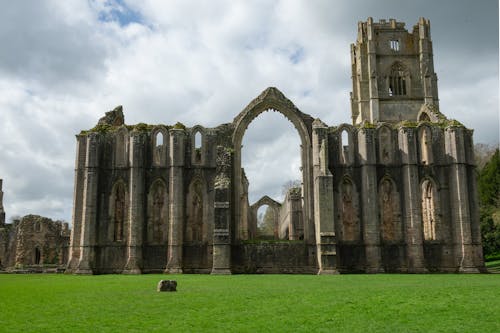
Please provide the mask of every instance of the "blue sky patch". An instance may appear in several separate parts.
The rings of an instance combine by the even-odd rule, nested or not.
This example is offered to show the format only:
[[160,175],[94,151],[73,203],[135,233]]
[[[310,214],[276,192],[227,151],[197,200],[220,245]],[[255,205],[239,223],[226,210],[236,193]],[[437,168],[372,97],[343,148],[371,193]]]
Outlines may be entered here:
[[305,56],[305,52],[303,48],[304,47],[299,47],[295,49],[294,49],[289,56],[289,60],[294,64],[296,64],[303,60]]
[[127,4],[122,0],[110,0],[105,3],[106,10],[100,12],[98,19],[104,22],[110,22],[115,21],[121,26],[126,26],[131,23],[136,23],[143,24],[143,19],[140,13],[127,6]]

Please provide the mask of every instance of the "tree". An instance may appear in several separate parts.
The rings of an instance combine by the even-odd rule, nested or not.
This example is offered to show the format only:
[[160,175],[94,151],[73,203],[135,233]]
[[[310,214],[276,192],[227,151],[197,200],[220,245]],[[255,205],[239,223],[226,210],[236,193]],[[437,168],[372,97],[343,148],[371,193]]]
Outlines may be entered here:
[[480,200],[480,215],[481,231],[484,256],[492,256],[500,254],[500,168],[500,159],[499,150],[497,149],[490,159],[479,172],[478,183],[478,188]]
[[265,211],[265,212],[259,214],[258,217],[258,232],[259,236],[274,236],[274,230],[275,218],[273,209],[268,206],[267,207]]
[[285,196],[287,196],[286,195],[290,189],[300,189],[302,184],[300,180],[290,180],[283,184],[282,187],[282,195]]
[[500,203],[500,199],[499,195],[500,191],[500,161],[499,150],[497,149],[489,161],[485,165],[480,172],[479,175],[478,183],[480,200],[482,205],[499,207]]

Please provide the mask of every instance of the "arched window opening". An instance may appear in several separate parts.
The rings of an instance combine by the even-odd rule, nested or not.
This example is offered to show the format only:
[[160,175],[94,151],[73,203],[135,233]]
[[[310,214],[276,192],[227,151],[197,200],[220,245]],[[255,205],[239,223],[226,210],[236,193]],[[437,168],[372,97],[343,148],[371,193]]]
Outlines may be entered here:
[[152,157],[153,166],[166,166],[167,161],[167,157],[168,149],[167,151],[168,136],[168,132],[162,128],[160,128],[153,132],[152,152],[153,156]]
[[257,232],[258,238],[263,239],[274,239],[276,221],[275,220],[275,214],[274,209],[267,205],[263,205],[258,208],[257,213]]
[[426,126],[423,126],[420,130],[419,134],[420,152],[420,160],[422,164],[426,164],[428,165],[432,164],[432,138],[430,129]]
[[406,71],[404,66],[400,63],[396,63],[396,64],[392,66],[391,72],[389,77],[389,81],[388,92],[389,96],[402,96],[407,95],[407,86]]
[[436,240],[435,205],[434,190],[432,182],[426,179],[422,184],[422,215],[423,219],[424,239],[427,240]]
[[429,116],[426,112],[422,112],[419,117],[418,121],[422,121],[421,122],[425,121],[429,122],[431,121]]
[[349,136],[347,130],[343,130],[341,134],[341,144],[343,148],[345,148],[349,146]]
[[201,149],[202,145],[202,135],[198,130],[195,134],[195,149]]
[[341,157],[340,159],[342,163],[347,164],[351,162],[350,155],[350,137],[349,132],[345,129],[344,128],[341,132],[340,137],[340,151]]
[[35,247],[35,262],[34,260],[35,265],[39,265],[41,262],[41,252],[39,248],[37,247]]
[[156,145],[154,146],[158,147],[162,146],[164,141],[164,138],[163,133],[159,132],[156,135],[156,137],[155,141]]
[[[257,218],[258,214],[250,210],[250,202],[255,203],[266,195],[279,203],[284,202],[289,188],[288,184],[295,183],[304,184],[302,164],[302,151],[301,140],[296,129],[291,122],[286,120],[281,112],[262,112],[250,123],[244,134],[241,149],[241,176],[241,198],[245,198],[241,203],[241,229],[237,232],[244,239],[248,235],[257,239],[262,238],[262,230],[259,231]],[[273,207],[268,209],[268,219],[275,215],[275,230],[268,229],[264,239],[285,238],[286,232],[280,233],[279,223],[283,222],[283,227],[290,221],[303,220],[295,217],[303,213],[304,204],[301,196],[294,203],[294,210],[297,214],[285,221],[277,221],[279,211]],[[300,229],[296,231],[297,237],[303,236],[304,228],[301,224]],[[265,212],[259,210],[259,214]]]

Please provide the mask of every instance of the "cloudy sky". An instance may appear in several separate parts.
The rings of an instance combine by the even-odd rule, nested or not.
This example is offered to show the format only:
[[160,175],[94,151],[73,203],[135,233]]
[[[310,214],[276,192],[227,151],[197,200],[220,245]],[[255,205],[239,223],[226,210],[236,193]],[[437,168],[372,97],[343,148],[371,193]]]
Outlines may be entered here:
[[[15,215],[39,214],[58,219],[71,220],[75,143],[75,135],[82,129],[92,128],[104,112],[123,104],[126,123],[173,124],[179,120],[189,126],[199,124],[210,127],[230,121],[255,97],[268,86],[276,86],[303,111],[331,125],[349,121],[350,62],[349,45],[356,39],[357,23],[372,15],[375,20],[393,18],[405,22],[410,30],[421,15],[431,20],[435,67],[438,76],[441,112],[475,130],[475,141],[493,144],[499,141],[498,86],[498,0],[469,1],[463,0],[304,1],[294,0],[268,1],[187,1],[67,0],[23,1],[3,1],[0,18],[0,178],[4,179],[4,204],[8,219]],[[292,125],[279,114],[269,112],[254,120],[244,137],[243,164],[251,183],[251,202],[264,194],[280,199],[281,185],[287,180],[299,178],[299,137]]]

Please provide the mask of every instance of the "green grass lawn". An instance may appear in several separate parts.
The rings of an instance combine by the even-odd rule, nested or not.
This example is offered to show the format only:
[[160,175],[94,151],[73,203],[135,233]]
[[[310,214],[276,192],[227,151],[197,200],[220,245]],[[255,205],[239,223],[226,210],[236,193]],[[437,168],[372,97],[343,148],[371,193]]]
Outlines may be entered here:
[[[301,275],[244,275],[222,276],[198,275],[144,275],[136,276],[114,275],[90,276],[56,275],[4,275],[0,276],[0,332],[347,332],[500,332],[500,275],[493,274],[471,275],[347,275],[325,276]],[[155,292],[158,280],[167,278],[178,280],[178,292]]]

